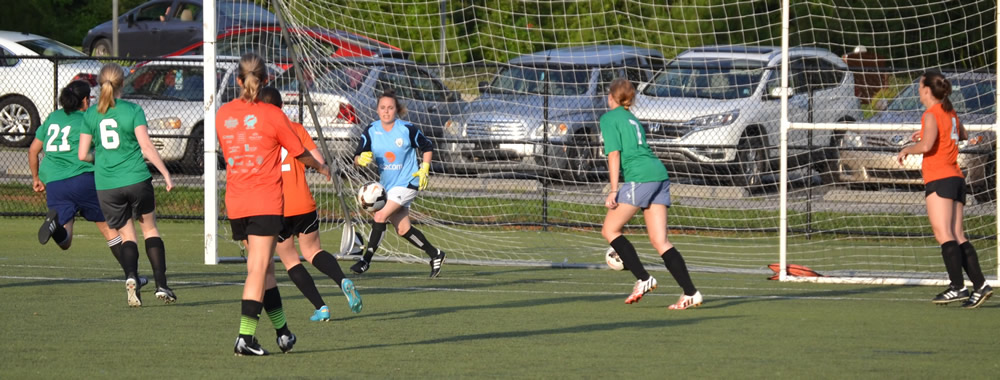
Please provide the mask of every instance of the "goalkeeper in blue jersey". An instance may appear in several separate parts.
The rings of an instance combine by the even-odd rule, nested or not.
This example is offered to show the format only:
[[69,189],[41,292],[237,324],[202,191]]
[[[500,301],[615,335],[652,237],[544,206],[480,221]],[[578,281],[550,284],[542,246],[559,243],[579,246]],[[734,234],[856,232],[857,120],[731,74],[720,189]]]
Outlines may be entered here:
[[[380,183],[386,191],[387,199],[386,205],[380,210],[374,213],[374,220],[365,251],[362,259],[351,267],[352,272],[360,274],[366,272],[370,267],[372,259],[383,237],[388,222],[393,224],[398,235],[422,250],[430,257],[431,277],[438,277],[445,258],[445,253],[431,245],[420,231],[411,225],[409,218],[409,206],[416,197],[418,191],[426,187],[433,150],[433,143],[416,127],[408,122],[398,119],[397,115],[405,115],[406,111],[405,107],[397,98],[394,91],[388,90],[379,96],[377,106],[378,120],[373,122],[363,130],[355,155],[355,164],[364,167],[374,162],[380,175]],[[422,160],[417,162],[417,149],[421,152]]]

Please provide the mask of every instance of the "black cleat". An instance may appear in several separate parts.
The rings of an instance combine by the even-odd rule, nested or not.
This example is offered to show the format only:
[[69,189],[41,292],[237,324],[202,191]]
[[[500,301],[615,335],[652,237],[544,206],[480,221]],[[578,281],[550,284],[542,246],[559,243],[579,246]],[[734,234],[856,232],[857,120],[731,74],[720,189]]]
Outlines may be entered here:
[[445,255],[444,251],[438,250],[438,254],[433,258],[430,261],[431,270],[430,275],[431,278],[435,278],[439,276],[441,271],[441,268],[445,260]]
[[949,303],[960,301],[964,301],[970,298],[970,294],[967,288],[963,288],[959,290],[949,287],[948,289],[941,293],[936,296],[931,302],[940,305],[945,305]]
[[360,274],[365,273],[369,268],[370,266],[368,262],[362,259],[363,260],[360,260],[356,263],[350,268],[353,273]]
[[293,347],[297,340],[296,336],[290,332],[286,335],[279,335],[276,340],[279,347],[284,354],[292,350]]
[[41,226],[38,231],[38,240],[40,244],[46,244],[50,239],[52,235],[57,227],[58,219],[58,214],[56,210],[50,209],[45,220]]
[[260,346],[256,338],[252,336],[249,339],[239,336],[236,341],[234,348],[234,352],[236,356],[264,356],[270,354]]
[[169,304],[175,302],[177,298],[171,289],[167,287],[157,287],[155,294],[158,299],[162,301],[166,304]]
[[983,304],[988,299],[992,296],[993,290],[991,286],[985,283],[982,288],[976,291],[972,292],[971,296],[963,303],[962,307],[971,309],[973,308],[977,308]]

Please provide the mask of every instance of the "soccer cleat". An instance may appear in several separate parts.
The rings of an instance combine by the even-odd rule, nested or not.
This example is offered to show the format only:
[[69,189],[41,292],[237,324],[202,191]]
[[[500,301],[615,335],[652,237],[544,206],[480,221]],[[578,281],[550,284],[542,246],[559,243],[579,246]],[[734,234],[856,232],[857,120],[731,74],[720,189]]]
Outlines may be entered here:
[[292,350],[293,347],[296,342],[296,337],[293,333],[289,332],[288,334],[284,335],[279,335],[276,340],[279,347],[284,354]]
[[673,310],[683,310],[700,306],[703,302],[703,297],[700,291],[696,291],[696,292],[693,296],[682,295],[676,303],[669,306],[668,309]]
[[347,299],[350,308],[353,313],[358,313],[363,309],[362,300],[356,289],[352,280],[344,278],[341,284],[341,288]]
[[315,310],[313,315],[310,318],[311,321],[329,321],[330,315],[329,308],[325,305],[319,309]]
[[993,292],[992,287],[985,283],[984,286],[978,290],[972,292],[968,299],[963,303],[962,307],[971,309],[973,308],[977,308],[983,304],[988,299],[992,296]]
[[171,289],[167,287],[157,287],[155,294],[158,299],[162,301],[166,304],[169,304],[175,302],[177,298]]
[[58,219],[58,214],[56,210],[50,209],[45,220],[41,226],[38,231],[38,239],[40,244],[46,244],[50,239],[52,235],[57,227]]
[[234,352],[236,356],[264,356],[270,354],[260,346],[256,338],[252,336],[248,339],[244,338],[243,336],[239,336],[236,341],[234,348]]
[[638,302],[643,296],[645,294],[651,291],[657,287],[657,282],[654,277],[650,276],[648,280],[637,280],[633,290],[629,297],[625,301],[626,304],[630,304]]
[[430,275],[431,278],[435,278],[439,276],[441,271],[442,266],[445,261],[446,253],[439,249],[437,255],[433,258],[430,261],[431,270]]
[[351,267],[351,271],[357,274],[361,274],[366,272],[369,268],[370,266],[368,262],[363,259],[361,260],[360,260]]
[[140,288],[142,283],[134,278],[129,277],[126,281],[127,302],[130,307],[141,307],[141,299]]
[[963,288],[959,290],[949,287],[948,289],[941,293],[936,296],[931,302],[940,305],[945,305],[949,303],[966,300],[970,298],[970,294],[967,288]]

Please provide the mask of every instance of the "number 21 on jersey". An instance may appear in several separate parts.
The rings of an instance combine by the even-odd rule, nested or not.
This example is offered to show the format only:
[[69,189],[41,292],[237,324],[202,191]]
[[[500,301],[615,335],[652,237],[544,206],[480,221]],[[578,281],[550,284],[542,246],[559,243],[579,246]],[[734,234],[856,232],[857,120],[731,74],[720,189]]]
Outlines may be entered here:
[[[68,126],[62,127],[56,124],[51,124],[48,128],[47,132],[48,138],[45,147],[45,152],[63,152],[70,151],[71,147],[68,141],[69,133],[72,127]],[[54,145],[57,139],[61,141],[59,145]]]

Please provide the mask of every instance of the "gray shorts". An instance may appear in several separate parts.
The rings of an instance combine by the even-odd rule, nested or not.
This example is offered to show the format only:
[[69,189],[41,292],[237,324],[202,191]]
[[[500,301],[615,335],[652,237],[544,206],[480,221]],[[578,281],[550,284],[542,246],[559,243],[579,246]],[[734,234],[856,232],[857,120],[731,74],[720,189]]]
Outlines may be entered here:
[[616,202],[620,203],[633,205],[643,209],[648,208],[650,204],[661,204],[668,207],[671,205],[670,192],[670,180],[665,180],[660,182],[649,182],[645,183],[627,182],[620,187],[616,197]]
[[152,213],[155,209],[155,198],[151,178],[138,183],[113,189],[103,190],[97,190],[100,207],[110,228],[117,229],[121,228],[133,219],[138,219],[141,215]]

